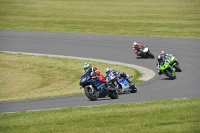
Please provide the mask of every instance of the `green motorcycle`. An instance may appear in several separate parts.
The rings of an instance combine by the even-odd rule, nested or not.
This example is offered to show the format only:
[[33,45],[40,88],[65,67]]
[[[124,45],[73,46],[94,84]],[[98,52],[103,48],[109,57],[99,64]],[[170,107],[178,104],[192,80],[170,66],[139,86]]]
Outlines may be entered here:
[[170,61],[168,60],[163,60],[165,61],[161,62],[158,68],[161,69],[159,70],[163,72],[162,73],[166,75],[168,77],[173,80],[176,78],[175,71],[175,69],[171,66],[170,65]]
[[167,56],[167,57],[170,62],[170,65],[174,68],[176,72],[181,72],[182,70],[180,68],[179,63],[177,59],[174,55],[170,54]]

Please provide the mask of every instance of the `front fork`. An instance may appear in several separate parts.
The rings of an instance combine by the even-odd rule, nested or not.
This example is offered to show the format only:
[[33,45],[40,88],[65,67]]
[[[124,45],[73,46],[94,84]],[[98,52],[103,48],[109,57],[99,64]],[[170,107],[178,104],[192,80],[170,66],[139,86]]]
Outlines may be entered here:
[[172,71],[172,75],[174,78],[175,74],[175,71],[174,66],[173,68],[170,64],[170,67]]
[[87,86],[90,88],[91,88],[91,93],[94,93],[95,91],[92,85]]

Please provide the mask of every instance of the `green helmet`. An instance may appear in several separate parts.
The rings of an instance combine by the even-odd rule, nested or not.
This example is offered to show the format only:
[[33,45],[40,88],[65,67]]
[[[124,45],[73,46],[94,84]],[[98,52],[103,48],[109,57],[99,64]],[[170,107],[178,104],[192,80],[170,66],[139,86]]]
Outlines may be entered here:
[[84,70],[86,71],[90,69],[91,68],[91,64],[89,62],[85,62],[84,65]]

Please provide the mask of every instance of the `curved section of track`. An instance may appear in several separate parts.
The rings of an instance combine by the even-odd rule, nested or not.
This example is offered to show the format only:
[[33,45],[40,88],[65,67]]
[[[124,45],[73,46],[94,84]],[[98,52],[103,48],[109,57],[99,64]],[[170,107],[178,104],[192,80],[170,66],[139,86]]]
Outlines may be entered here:
[[148,68],[156,72],[157,70],[156,65],[156,59],[137,59],[132,50],[132,42],[134,41],[146,44],[154,55],[159,54],[161,50],[165,50],[166,52],[175,54],[179,61],[183,72],[175,74],[177,75],[177,80],[167,80],[164,75],[157,75],[152,79],[142,84],[138,85],[138,93],[130,94],[120,95],[119,99],[114,100],[108,99],[101,99],[92,102],[84,95],[46,99],[26,101],[21,101],[4,103],[0,103],[0,112],[10,112],[45,109],[79,106],[87,106],[114,103],[135,102],[160,99],[179,98],[183,98],[200,97],[200,39],[174,38],[150,37],[121,36],[111,35],[76,34],[64,33],[52,33],[9,31],[0,31],[0,51],[7,51],[22,52],[46,54],[61,55],[80,57],[100,59],[138,65]]

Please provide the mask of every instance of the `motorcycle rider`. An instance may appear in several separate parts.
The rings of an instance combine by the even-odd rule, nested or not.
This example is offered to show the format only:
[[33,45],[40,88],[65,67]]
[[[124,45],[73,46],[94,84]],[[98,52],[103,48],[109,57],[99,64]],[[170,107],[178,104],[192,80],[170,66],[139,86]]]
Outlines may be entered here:
[[169,57],[170,55],[175,56],[174,54],[169,54],[164,51],[161,51],[161,54],[159,54],[165,58]]
[[98,80],[102,81],[100,82],[106,83],[106,81],[104,76],[100,74],[100,72],[96,67],[92,67],[92,66],[89,62],[85,62],[84,64],[84,68],[85,72],[89,72],[90,76],[94,78],[94,77],[98,77]]
[[166,58],[170,55],[165,52],[165,51],[161,51],[161,54],[160,55],[165,58]]
[[[157,56],[157,58],[158,62],[156,64],[159,70],[158,71],[159,76],[160,75],[164,73],[159,69],[159,65],[160,67],[161,63],[165,63],[164,62],[167,58],[167,56],[170,56],[163,51],[161,51],[161,54]],[[171,68],[175,70],[171,65],[170,66]]]
[[107,69],[106,67],[105,73],[106,71],[106,76],[105,77],[106,79],[111,72],[116,76],[119,78],[123,78],[127,80],[129,84],[130,83],[131,83],[130,79],[129,79],[127,74],[123,72],[119,73],[121,72],[117,70],[113,70],[108,67]]
[[141,53],[140,50],[141,47],[146,46],[143,44],[139,44],[136,42],[134,42],[133,45],[133,50],[135,54],[136,52],[137,56],[140,56]]

